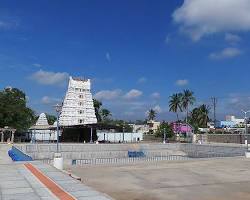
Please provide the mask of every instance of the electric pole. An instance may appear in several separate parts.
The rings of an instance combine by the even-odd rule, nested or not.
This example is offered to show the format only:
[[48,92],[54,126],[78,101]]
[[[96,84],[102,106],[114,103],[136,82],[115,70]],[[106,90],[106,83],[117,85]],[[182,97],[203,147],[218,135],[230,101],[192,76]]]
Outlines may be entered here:
[[214,120],[214,127],[216,127],[216,108],[218,100],[216,97],[215,97],[210,98],[212,99],[213,108]]

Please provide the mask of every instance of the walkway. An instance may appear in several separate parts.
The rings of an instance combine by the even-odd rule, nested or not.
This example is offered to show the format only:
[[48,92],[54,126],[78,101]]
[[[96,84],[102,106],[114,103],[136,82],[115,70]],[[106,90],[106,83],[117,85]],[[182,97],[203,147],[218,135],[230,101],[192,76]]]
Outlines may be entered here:
[[43,164],[39,162],[34,161],[29,163],[17,162],[12,162],[10,158],[8,157],[7,152],[11,146],[6,144],[0,144],[0,200],[52,200],[56,199],[65,200],[72,200],[76,199],[81,200],[110,200],[111,198],[103,194],[98,192],[78,181],[49,165]]

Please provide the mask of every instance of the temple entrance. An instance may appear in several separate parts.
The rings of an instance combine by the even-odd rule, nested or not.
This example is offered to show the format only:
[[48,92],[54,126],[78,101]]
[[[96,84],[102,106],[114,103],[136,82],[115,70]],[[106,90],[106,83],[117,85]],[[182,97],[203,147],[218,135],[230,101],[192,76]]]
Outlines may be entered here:
[[[62,134],[60,138],[60,142],[71,142],[84,143],[84,140],[87,143],[91,141],[91,128],[87,127],[74,127],[70,128],[63,128]],[[92,140],[94,141],[98,140],[97,139],[96,129],[92,129]]]

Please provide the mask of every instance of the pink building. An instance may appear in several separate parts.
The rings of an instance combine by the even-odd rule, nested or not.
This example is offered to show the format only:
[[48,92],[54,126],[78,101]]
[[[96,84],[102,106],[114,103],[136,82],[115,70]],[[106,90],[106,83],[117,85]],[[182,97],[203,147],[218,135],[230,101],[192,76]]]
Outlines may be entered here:
[[172,122],[172,128],[175,134],[176,133],[189,133],[193,131],[192,127],[191,126],[187,124],[187,125],[184,123],[178,123],[174,122],[173,124]]

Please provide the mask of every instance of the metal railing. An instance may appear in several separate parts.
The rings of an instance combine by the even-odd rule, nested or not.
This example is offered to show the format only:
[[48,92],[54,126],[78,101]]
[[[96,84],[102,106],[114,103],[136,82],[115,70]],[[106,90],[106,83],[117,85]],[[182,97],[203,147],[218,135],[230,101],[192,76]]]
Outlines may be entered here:
[[115,158],[102,158],[84,159],[76,159],[72,160],[72,165],[80,166],[91,165],[123,165],[135,163],[146,162],[168,161],[175,160],[188,160],[193,159],[186,156],[178,155],[167,155],[169,156],[164,156],[146,157],[133,157]]

